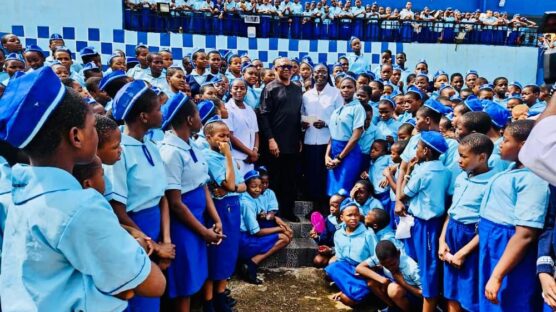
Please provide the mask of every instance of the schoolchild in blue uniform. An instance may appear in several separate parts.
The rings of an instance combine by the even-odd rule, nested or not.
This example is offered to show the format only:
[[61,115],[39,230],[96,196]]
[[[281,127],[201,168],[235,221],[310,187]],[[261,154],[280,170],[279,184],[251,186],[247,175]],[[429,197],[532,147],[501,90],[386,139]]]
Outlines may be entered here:
[[[416,311],[421,309],[422,301],[422,285],[420,269],[415,260],[401,252],[390,240],[383,240],[378,242],[376,249],[376,255],[359,264],[356,269],[357,273],[367,280],[374,294],[390,307],[401,309],[403,311]],[[382,274],[375,271],[382,269]]]
[[187,76],[186,80],[190,86],[192,95],[199,94],[201,86],[208,80],[210,80],[209,74],[207,70],[207,55],[203,49],[196,49],[192,54],[192,61],[194,65],[193,71]]
[[380,201],[383,207],[390,207],[390,199],[389,186],[382,183],[384,170],[391,164],[391,159],[388,148],[388,143],[384,140],[379,139],[374,142],[371,149],[371,159],[370,166],[368,170],[368,176],[369,180],[373,186],[374,193],[374,197]]
[[[164,163],[168,185],[165,192],[170,208],[170,235],[176,247],[176,257],[174,262],[168,269],[168,296],[175,301],[176,306],[182,311],[188,311],[190,306],[190,297],[201,289],[208,276],[207,244],[219,244],[224,236],[221,222],[216,210],[206,183],[209,179],[208,172],[208,164],[197,145],[192,143],[191,134],[200,130],[201,124],[199,113],[194,103],[184,94],[179,92],[163,106],[163,120],[162,129],[168,129],[159,147],[162,159]],[[214,227],[210,228],[205,227],[204,220],[205,214],[214,221]]]
[[378,130],[379,135],[376,139],[382,139],[387,140],[391,144],[395,142],[398,138],[397,133],[401,123],[394,118],[394,114],[396,107],[394,100],[388,97],[381,97],[381,98],[378,104],[378,115],[379,119],[376,125]]
[[402,182],[397,197],[402,201],[409,200],[407,212],[402,206],[401,212],[395,212],[403,216],[410,214],[414,219],[414,224],[411,229],[411,237],[404,240],[406,253],[418,263],[423,283],[424,311],[433,311],[436,307],[440,293],[440,268],[438,261],[438,240],[442,227],[443,218],[445,211],[446,196],[450,183],[450,173],[438,158],[448,150],[448,145],[442,135],[436,131],[422,131],[420,136],[415,155],[411,160],[408,167],[408,173],[399,177]]
[[482,199],[488,183],[496,171],[488,167],[488,160],[493,150],[493,143],[485,134],[473,133],[462,139],[458,149],[460,157],[458,162],[463,171],[456,179],[452,204],[448,212],[439,241],[439,257],[444,263],[444,295],[448,300],[448,311],[458,311],[462,308],[466,311],[479,311],[478,275],[479,259],[477,227],[479,220],[479,211]]
[[417,110],[423,105],[423,102],[426,95],[421,92],[417,87],[411,85],[408,90],[404,97],[404,113],[400,116],[398,116],[398,122],[403,123],[410,119],[415,118]]
[[496,168],[500,170],[506,170],[512,162],[506,161],[501,159],[500,150],[500,145],[503,140],[503,136],[500,135],[501,132],[506,126],[510,120],[511,114],[508,110],[492,101],[485,101],[481,101],[484,107],[484,112],[488,114],[491,120],[490,128],[486,134],[487,134],[494,144],[494,149],[491,157],[489,160],[489,167]]
[[264,166],[257,168],[261,181],[261,195],[256,198],[258,219],[260,228],[265,228],[279,226],[286,229],[287,234],[293,234],[293,231],[289,225],[283,221],[280,217],[276,216],[279,210],[279,205],[274,191],[269,188],[269,175],[267,170]]
[[340,206],[347,194],[346,194],[345,190],[341,190],[336,194],[332,195],[329,200],[329,208],[330,214],[326,217],[324,230],[321,234],[316,232],[315,228],[312,228],[308,236],[315,240],[319,246],[317,254],[313,260],[314,265],[319,268],[327,266],[331,262],[334,255],[334,237],[335,233],[341,226],[342,221],[340,219]]
[[363,132],[363,128],[365,120],[365,110],[358,100],[354,98],[356,81],[352,76],[347,76],[340,81],[340,91],[343,98],[344,98],[345,104],[337,109],[332,113],[329,126],[331,137],[331,141],[328,146],[325,158],[326,165],[329,170],[327,185],[327,189],[329,196],[335,193],[340,189],[351,189],[354,183],[357,179],[361,168],[362,154],[358,142]]
[[481,203],[479,227],[479,256],[481,260],[479,266],[479,311],[540,311],[542,301],[535,273],[535,269],[537,237],[543,227],[548,203],[549,191],[547,183],[521,164],[518,155],[534,124],[533,120],[520,120],[512,123],[505,129],[501,152],[502,159],[514,162],[507,170],[492,177],[487,187]]
[[362,220],[367,213],[374,208],[384,209],[380,201],[371,195],[374,193],[372,184],[370,183],[368,179],[357,181],[353,187],[350,192],[350,197],[359,207]]
[[[143,80],[136,80],[125,85],[116,95],[112,113],[115,120],[125,122],[121,141],[122,149],[121,159],[113,165],[105,167],[105,173],[112,186],[111,192],[106,196],[121,224],[140,230],[156,243],[160,242],[155,249],[155,253],[160,258],[159,267],[166,269],[175,255],[174,246],[171,242],[169,227],[169,210],[167,201],[164,195],[166,184],[164,165],[159,152],[154,143],[144,137],[149,129],[160,127],[162,120],[161,107],[157,96]],[[160,299],[135,296],[130,302],[129,311],[158,311],[160,307]],[[161,180],[157,183],[152,183],[153,176]]]
[[[362,134],[358,142],[362,154],[361,169],[359,170],[366,170],[368,165],[370,161],[370,157],[371,147],[377,136],[378,135],[376,126],[373,123],[374,108],[368,104],[362,104],[366,115]],[[366,94],[363,89],[371,89],[367,86],[361,86],[358,90],[356,95],[362,103],[362,98],[364,96],[368,103],[368,98]],[[360,96],[360,93],[365,93],[363,96]]]
[[[257,84],[260,78],[260,74],[256,67],[250,62],[242,64],[242,74],[247,88],[246,93],[244,100],[245,104],[249,105],[251,108],[256,109],[260,106],[260,100],[263,88],[257,87]],[[231,85],[233,82],[231,80]]]
[[245,263],[247,268],[246,273],[247,281],[254,284],[260,284],[263,282],[257,278],[257,267],[266,259],[273,254],[287,246],[290,242],[292,237],[292,233],[284,227],[277,225],[273,227],[260,228],[257,218],[258,209],[256,200],[261,194],[261,181],[258,171],[252,170],[245,174],[244,178],[247,186],[247,192],[242,194],[240,199],[241,207],[241,233],[239,247],[239,258]]
[[105,199],[94,189],[84,190],[71,173],[75,165],[91,162],[95,156],[97,141],[94,114],[82,101],[78,95],[66,89],[49,67],[44,67],[17,79],[7,87],[0,103],[3,109],[0,115],[0,138],[21,149],[29,156],[32,165],[16,165],[12,168],[13,186],[13,205],[8,216],[4,233],[2,268],[0,293],[3,311],[59,311],[82,310],[122,311],[126,306],[126,300],[134,295],[159,296],[163,294],[165,286],[164,277],[156,265],[151,263],[143,248],[122,229]]
[[141,43],[136,46],[135,51],[135,58],[140,62],[132,68],[127,71],[127,75],[132,78],[136,80],[138,79],[142,79],[145,74],[147,74],[150,69],[149,68],[147,60],[147,56],[149,52],[148,47]]
[[8,208],[12,202],[12,198],[11,191],[12,193],[11,172],[11,168],[8,162],[4,157],[0,156],[0,261],[1,259],[1,255],[3,239]]
[[339,230],[337,230],[334,236],[334,247],[336,254],[336,261],[330,264],[324,269],[328,277],[335,282],[340,291],[334,296],[334,300],[338,300],[347,305],[354,306],[364,300],[371,293],[364,278],[356,275],[355,269],[359,263],[374,255],[377,242],[377,238],[373,231],[368,231],[365,226],[360,220],[361,216],[359,212],[359,208],[355,202],[349,200],[342,204],[340,209],[341,219],[343,222]]
[[241,65],[242,65],[240,56],[236,54],[230,53],[227,58],[228,69],[227,70],[225,74],[225,75],[228,79],[230,83],[235,79],[238,78],[242,78],[241,71]]
[[[210,180],[209,186],[216,209],[222,223],[222,231],[227,236],[220,245],[209,246],[208,256],[209,272],[208,280],[204,290],[206,302],[210,301],[213,297],[225,311],[231,311],[231,307],[223,308],[226,304],[225,295],[227,280],[234,272],[239,250],[241,216],[240,207],[240,193],[246,192],[246,187],[232,159],[230,141],[230,131],[224,122],[219,118],[215,117],[204,125],[203,129],[209,148],[203,150],[203,155],[208,163]],[[208,228],[213,226],[212,222],[207,222]]]
[[406,147],[407,145],[407,140],[399,140],[392,145],[390,151],[390,156],[392,165],[384,169],[383,173],[384,179],[382,183],[386,184],[387,183],[390,189],[390,205],[384,208],[388,211],[390,218],[390,224],[391,228],[396,229],[399,218],[395,213],[396,196],[396,192],[397,182],[399,175],[399,168],[402,160],[401,155]]
[[45,61],[45,57],[44,52],[39,46],[35,45],[30,45],[28,46],[27,46],[23,54],[26,63],[28,68],[31,68],[28,70],[35,70],[43,66],[44,66]]
[[399,250],[405,254],[403,242],[395,238],[395,233],[393,229],[389,226],[390,222],[390,218],[388,213],[386,210],[379,208],[372,208],[364,217],[364,222],[366,227],[374,231],[378,241],[387,240],[391,241],[396,247]]
[[0,84],[4,86],[4,87],[8,85],[10,81],[11,78],[14,77],[17,72],[24,72],[25,68],[26,67],[24,58],[19,54],[15,53],[11,53],[6,57],[4,65],[4,68],[6,72],[7,76],[4,80],[0,81]]
[[350,40],[350,45],[353,52],[348,54],[349,66],[349,71],[356,74],[360,74],[367,71],[371,69],[369,60],[362,54],[362,47],[360,39],[356,37],[352,36]]

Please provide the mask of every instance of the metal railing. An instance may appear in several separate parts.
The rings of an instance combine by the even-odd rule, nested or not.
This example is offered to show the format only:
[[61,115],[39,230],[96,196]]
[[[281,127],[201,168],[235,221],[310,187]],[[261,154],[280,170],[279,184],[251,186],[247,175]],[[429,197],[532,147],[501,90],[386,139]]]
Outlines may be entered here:
[[124,28],[129,30],[153,32],[166,32],[238,36],[247,37],[248,27],[256,27],[256,38],[286,38],[314,40],[318,39],[347,40],[352,36],[356,36],[366,41],[435,43],[480,44],[518,46],[537,46],[538,28],[532,27],[493,26],[467,23],[460,23],[436,21],[363,19],[359,18],[326,20],[295,16],[283,17],[257,14],[258,18],[245,18],[254,14],[244,15],[225,13],[215,17],[209,13],[203,13],[172,10],[168,13],[158,13],[147,8],[134,9],[124,9]]

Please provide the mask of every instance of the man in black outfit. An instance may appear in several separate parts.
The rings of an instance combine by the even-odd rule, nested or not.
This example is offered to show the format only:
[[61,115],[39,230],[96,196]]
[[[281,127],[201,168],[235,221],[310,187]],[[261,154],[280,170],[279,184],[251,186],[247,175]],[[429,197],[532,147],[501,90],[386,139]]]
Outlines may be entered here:
[[286,58],[281,58],[275,61],[276,79],[268,84],[263,91],[261,98],[259,126],[262,136],[261,142],[267,146],[267,157],[269,170],[271,177],[272,188],[276,193],[281,217],[294,222],[299,222],[299,218],[294,215],[294,207],[297,190],[296,185],[301,136],[301,118],[302,92],[301,87],[291,82],[292,68],[291,61]]

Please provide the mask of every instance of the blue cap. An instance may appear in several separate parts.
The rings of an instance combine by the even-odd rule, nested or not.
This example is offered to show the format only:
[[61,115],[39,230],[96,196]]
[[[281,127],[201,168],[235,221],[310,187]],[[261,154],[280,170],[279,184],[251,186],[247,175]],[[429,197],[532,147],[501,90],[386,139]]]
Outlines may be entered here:
[[417,64],[417,65],[422,63],[423,64],[427,65],[428,67],[428,65],[425,59],[422,59],[418,61]]
[[189,98],[188,96],[181,92],[178,92],[167,101],[162,107],[163,122],[161,127],[164,131],[171,122],[174,117],[179,110],[184,104],[188,102]]
[[64,46],[59,46],[55,48],[55,53],[60,51],[61,52],[65,52],[71,55],[71,51],[68,47]]
[[466,73],[465,78],[467,78],[467,76],[472,75],[472,74],[478,76],[479,76],[477,71],[475,70],[468,70]]
[[315,64],[313,62],[311,57],[309,56],[304,56],[301,60],[301,62],[307,64],[312,68],[313,68]]
[[402,123],[403,124],[409,124],[413,126],[414,128],[416,125],[416,120],[413,118],[411,118],[407,120]]
[[124,71],[120,70],[115,70],[102,78],[99,84],[99,89],[103,91],[110,83],[116,79],[124,77],[127,77]]
[[197,104],[202,124],[204,125],[212,115],[216,109],[216,107],[212,100],[203,100]]
[[442,83],[438,91],[439,93],[443,91],[445,89],[449,88],[454,89],[451,85],[446,83]]
[[260,178],[259,172],[255,170],[249,170],[244,176],[244,181],[248,182],[250,180],[256,178]]
[[107,64],[110,65],[113,59],[117,57],[122,57],[122,55],[117,53],[113,53],[108,60]]
[[434,80],[436,80],[438,77],[443,75],[448,76],[448,73],[442,70],[439,70],[434,74],[433,79]]
[[354,206],[358,208],[359,208],[359,204],[354,200],[350,198],[347,198],[341,203],[340,208],[340,212],[343,212],[346,208]]
[[479,90],[484,90],[493,91],[493,86],[490,84],[484,84],[482,85],[481,85]]
[[95,49],[94,47],[89,46],[87,47],[82,48],[79,52],[81,56],[82,57],[98,55],[98,53]]
[[515,86],[519,88],[521,90],[523,89],[522,84],[517,81],[513,81],[509,83],[508,86]]
[[204,53],[206,51],[202,48],[194,48],[191,53],[192,57],[195,53],[202,52]]
[[264,174],[268,174],[268,169],[264,166],[260,166],[256,169],[258,170],[260,175]]
[[83,72],[91,71],[92,70],[99,71],[99,72],[101,71],[99,67],[93,62],[88,62],[90,63],[86,63],[83,67]]
[[131,109],[136,102],[149,88],[148,84],[142,80],[135,80],[124,85],[117,93],[113,101],[112,113],[115,120],[118,121],[124,120]]
[[518,99],[522,101],[523,100],[521,96],[522,95],[518,93],[514,93],[510,95],[509,95],[507,99],[508,100],[514,99]]
[[150,88],[157,96],[161,94],[162,93],[163,93],[162,89],[159,89],[161,88],[155,86],[151,86],[151,88]]
[[43,67],[10,81],[0,101],[0,139],[5,140],[13,146],[19,148],[25,148],[33,139],[43,126],[51,114],[59,104],[65,95],[66,89],[57,76],[50,67]]
[[11,53],[6,56],[5,61],[6,62],[16,60],[14,61],[19,61],[23,63],[25,63],[25,61],[21,55],[17,53]]
[[211,123],[216,122],[223,122],[223,120],[220,116],[216,115],[215,115],[211,117],[204,123],[203,122],[203,126],[205,126]]
[[293,57],[295,58],[291,58],[291,62],[294,62],[298,64],[300,63],[299,60],[299,58],[297,57]]
[[237,57],[238,57],[240,56],[234,53],[230,52],[226,55],[226,62],[229,64],[232,58]]
[[457,94],[454,94],[451,98],[450,96],[450,101],[454,102],[458,102],[458,103],[462,101],[461,97]]
[[337,67],[342,67],[342,64],[338,62],[337,62],[333,64],[332,67],[332,68]]
[[427,74],[420,72],[422,73],[417,74],[416,77],[423,77],[427,79],[428,82],[429,80],[429,78]]
[[148,49],[147,45],[143,43],[138,43],[135,48],[135,49],[142,48]]
[[445,139],[440,132],[434,131],[422,131],[420,140],[428,147],[429,147],[441,154],[445,153],[448,149],[448,145]]
[[490,116],[492,124],[499,128],[505,127],[508,122],[511,115],[509,111],[505,108],[501,106],[501,105],[489,100],[483,100],[482,102],[484,107],[484,111]]
[[423,94],[419,88],[413,85],[408,88],[406,93],[411,93],[409,92],[417,94],[420,98],[421,99],[423,99]]
[[139,64],[139,60],[137,58],[133,57],[126,57],[126,63],[129,65],[135,64]]
[[480,100],[476,98],[472,98],[470,99],[468,98],[463,102],[466,107],[471,111],[475,112],[482,111],[483,109],[483,105]]
[[37,45],[33,45],[35,44],[27,46],[24,52],[36,52],[40,53],[44,58],[44,51]]
[[354,40],[358,39],[359,41],[359,38],[355,36],[351,36],[350,41],[350,45]]
[[385,95],[384,95],[380,97],[380,101],[385,101],[392,105],[393,108],[396,108],[396,104],[394,100],[389,96]]
[[64,40],[64,38],[62,37],[63,36],[57,33],[53,33],[52,35],[51,33],[50,40]]
[[218,51],[221,56],[221,57],[225,57],[226,54],[230,52],[229,50],[225,49],[219,49]]
[[251,62],[250,62],[244,62],[241,67],[241,72],[243,73],[248,69],[246,68],[255,67]]
[[429,108],[434,111],[442,115],[443,115],[449,112],[446,106],[436,100],[431,98],[432,99],[428,99],[424,104],[424,106]]

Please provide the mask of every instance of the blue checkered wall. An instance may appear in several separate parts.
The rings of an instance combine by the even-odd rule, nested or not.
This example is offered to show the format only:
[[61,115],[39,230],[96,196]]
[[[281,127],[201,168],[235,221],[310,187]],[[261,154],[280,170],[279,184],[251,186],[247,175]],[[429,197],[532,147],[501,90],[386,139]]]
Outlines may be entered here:
[[[338,58],[350,51],[349,41],[280,39],[276,38],[254,38],[167,33],[156,33],[138,32],[119,29],[108,30],[96,28],[62,27],[62,29],[45,26],[30,27],[21,25],[15,25],[10,29],[0,30],[0,35],[7,32],[12,32],[20,37],[23,45],[36,44],[48,51],[49,38],[52,33],[60,33],[64,37],[66,45],[74,53],[86,46],[93,46],[103,55],[103,60],[107,60],[114,49],[121,49],[129,55],[134,55],[134,48],[139,43],[146,44],[153,53],[163,48],[171,48],[176,64],[180,61],[182,57],[196,48],[217,49],[225,49],[234,51],[241,55],[246,53],[253,59],[257,58],[267,65],[276,58],[282,56],[301,58],[308,55],[316,62],[321,62],[329,64],[336,62]],[[378,65],[381,51],[388,49],[394,53],[403,52],[403,43],[373,42],[363,42],[363,49],[364,53],[372,56],[372,63]]]

